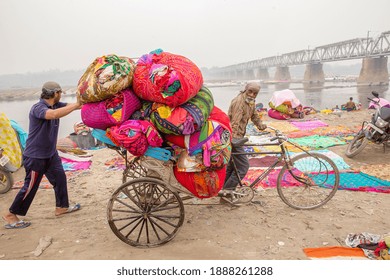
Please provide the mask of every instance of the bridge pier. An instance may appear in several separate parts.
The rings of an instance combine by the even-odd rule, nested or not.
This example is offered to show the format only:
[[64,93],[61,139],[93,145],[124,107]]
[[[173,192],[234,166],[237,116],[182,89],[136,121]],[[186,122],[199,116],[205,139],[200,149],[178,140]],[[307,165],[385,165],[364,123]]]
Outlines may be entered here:
[[225,73],[224,71],[224,80],[230,80],[234,78],[234,72],[230,71],[226,71]]
[[311,64],[307,64],[305,70],[303,82],[310,83],[323,83],[325,80],[324,72],[323,71],[323,67],[322,63],[313,63]]
[[234,74],[235,79],[239,80],[242,79],[243,79],[244,75],[242,70],[235,70],[235,76]]
[[291,76],[289,71],[289,67],[287,66],[278,66],[277,65],[275,74],[274,79],[278,81],[289,81],[291,80]]
[[361,71],[357,81],[358,84],[365,84],[372,85],[370,84],[380,85],[378,84],[389,85],[389,75],[387,66],[388,58],[387,56],[381,56],[379,57],[374,57],[370,58],[370,57],[363,58]]
[[269,75],[268,68],[259,68],[257,72],[257,78],[261,80],[269,80]]
[[251,80],[255,79],[255,75],[254,70],[250,69],[247,69],[243,71],[244,73],[244,79]]
[[226,79],[231,80],[229,79],[234,79],[235,75],[235,72],[233,71],[227,71],[225,72],[224,73],[223,77],[224,81]]
[[224,72],[220,73],[220,75],[216,78],[222,80],[227,79],[229,73],[225,72]]

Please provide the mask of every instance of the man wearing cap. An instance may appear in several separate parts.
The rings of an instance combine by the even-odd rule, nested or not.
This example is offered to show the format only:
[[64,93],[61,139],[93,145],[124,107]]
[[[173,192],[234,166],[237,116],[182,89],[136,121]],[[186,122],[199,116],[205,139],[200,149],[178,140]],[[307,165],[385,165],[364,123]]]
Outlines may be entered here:
[[50,81],[43,84],[40,101],[33,105],[29,114],[29,133],[26,143],[26,147],[23,153],[23,164],[25,168],[26,174],[23,186],[16,196],[8,212],[2,217],[7,223],[4,227],[8,229],[24,228],[32,224],[19,219],[17,215],[21,216],[25,216],[35,196],[43,176],[45,175],[54,188],[56,208],[54,214],[57,216],[75,211],[79,209],[81,204],[69,205],[66,176],[59,156],[56,147],[60,121],[59,119],[82,107],[79,97],[76,103],[69,103],[60,102],[62,90],[58,83]]
[[[243,91],[241,91],[231,102],[228,112],[231,124],[233,136],[233,142],[243,138],[246,133],[246,128],[250,118],[254,124],[258,129],[263,130],[268,127],[264,124],[263,124],[256,110],[255,101],[260,89],[260,85],[257,83],[248,83]],[[234,191],[239,182],[239,178],[235,174],[233,165],[230,163],[227,168],[225,182],[221,194],[222,196],[229,192]],[[246,155],[242,154],[243,155],[233,155],[235,163],[237,167],[240,178],[244,178],[249,168],[249,161]],[[243,147],[236,147],[232,146],[232,153],[244,153]]]

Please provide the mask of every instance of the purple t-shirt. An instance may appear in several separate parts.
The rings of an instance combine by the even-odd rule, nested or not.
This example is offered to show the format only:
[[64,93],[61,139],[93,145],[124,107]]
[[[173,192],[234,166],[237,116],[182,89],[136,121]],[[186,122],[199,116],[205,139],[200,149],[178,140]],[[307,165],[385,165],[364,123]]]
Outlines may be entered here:
[[57,151],[56,146],[59,128],[60,119],[49,120],[45,119],[45,114],[48,109],[55,109],[63,107],[67,105],[67,103],[59,102],[53,105],[54,106],[50,106],[43,100],[45,99],[40,99],[40,101],[32,106],[29,115],[29,131],[25,149],[22,155],[33,158],[44,159],[52,157]]

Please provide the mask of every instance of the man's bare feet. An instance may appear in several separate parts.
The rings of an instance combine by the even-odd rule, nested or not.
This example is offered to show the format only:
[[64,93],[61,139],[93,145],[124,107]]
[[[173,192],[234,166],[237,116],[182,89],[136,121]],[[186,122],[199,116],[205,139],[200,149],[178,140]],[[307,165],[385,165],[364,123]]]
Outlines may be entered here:
[[9,212],[7,213],[2,217],[4,221],[5,221],[9,224],[11,224],[19,222],[21,220],[14,214]]

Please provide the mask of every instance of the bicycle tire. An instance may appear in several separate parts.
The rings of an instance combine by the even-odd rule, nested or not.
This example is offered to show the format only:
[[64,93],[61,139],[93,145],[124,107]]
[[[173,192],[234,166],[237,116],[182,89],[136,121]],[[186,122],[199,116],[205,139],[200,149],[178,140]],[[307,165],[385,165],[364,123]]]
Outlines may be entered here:
[[355,156],[361,152],[366,146],[368,143],[368,141],[363,131],[360,131],[353,139],[347,147],[345,154],[348,158],[351,158]]
[[288,165],[284,165],[279,174],[277,180],[277,190],[282,201],[292,208],[300,210],[309,210],[317,208],[327,203],[335,194],[338,189],[340,178],[339,170],[334,162],[329,158],[323,154],[314,152],[307,154],[306,153],[295,156]]

